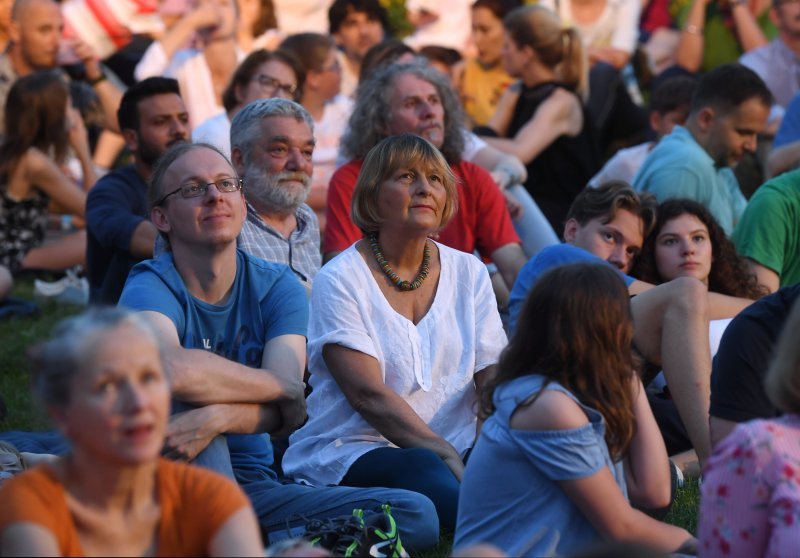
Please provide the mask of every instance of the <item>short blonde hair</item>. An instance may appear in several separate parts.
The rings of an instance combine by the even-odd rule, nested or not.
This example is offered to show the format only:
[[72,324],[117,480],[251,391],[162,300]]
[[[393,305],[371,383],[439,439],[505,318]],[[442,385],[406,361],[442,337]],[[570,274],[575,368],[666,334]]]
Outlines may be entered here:
[[370,150],[365,158],[357,180],[352,200],[351,211],[352,222],[366,235],[378,231],[382,223],[378,210],[378,199],[382,184],[400,169],[423,165],[441,176],[447,199],[441,216],[440,229],[446,226],[455,214],[458,208],[457,179],[441,152],[424,138],[411,134],[405,133],[399,135],[387,137]]
[[800,329],[800,300],[794,304],[789,317],[783,327],[776,350],[775,357],[765,377],[765,390],[772,403],[779,409],[787,413],[800,413],[800,344],[798,344],[798,333]]

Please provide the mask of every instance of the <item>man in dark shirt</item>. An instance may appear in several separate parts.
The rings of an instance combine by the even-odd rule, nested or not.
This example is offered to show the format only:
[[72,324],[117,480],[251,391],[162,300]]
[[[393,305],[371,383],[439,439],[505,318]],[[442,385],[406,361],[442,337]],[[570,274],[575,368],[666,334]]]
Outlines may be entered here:
[[129,88],[123,97],[117,114],[120,128],[128,148],[134,156],[134,164],[114,171],[103,177],[89,193],[86,212],[88,238],[87,243],[87,268],[90,287],[90,302],[94,304],[116,304],[129,271],[136,262],[152,257],[157,231],[148,218],[147,185],[155,162],[171,145],[188,141],[190,136],[189,115],[181,98],[177,80],[155,76],[142,81]]

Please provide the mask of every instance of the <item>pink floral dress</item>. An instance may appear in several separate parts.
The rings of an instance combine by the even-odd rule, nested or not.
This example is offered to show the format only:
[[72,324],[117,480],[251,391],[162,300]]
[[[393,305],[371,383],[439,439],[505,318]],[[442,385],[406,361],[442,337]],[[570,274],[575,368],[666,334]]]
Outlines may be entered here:
[[781,557],[800,556],[800,415],[791,414],[772,420],[758,420],[741,424],[717,446],[705,469],[700,510],[699,541],[699,554],[703,556],[748,557]]

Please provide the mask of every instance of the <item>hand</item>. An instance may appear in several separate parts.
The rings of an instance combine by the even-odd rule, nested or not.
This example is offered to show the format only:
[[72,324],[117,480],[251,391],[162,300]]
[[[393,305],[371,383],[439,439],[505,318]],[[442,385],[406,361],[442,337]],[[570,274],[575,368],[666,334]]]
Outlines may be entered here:
[[206,448],[217,435],[222,434],[214,426],[213,418],[214,404],[179,413],[171,416],[167,429],[164,443],[163,456],[173,460],[190,461]]
[[84,65],[86,72],[86,78],[90,81],[98,79],[102,76],[102,70],[100,66],[100,63],[95,52],[89,44],[79,39],[73,39],[70,46],[77,57]]
[[279,430],[275,432],[270,433],[277,436],[287,436],[304,424],[307,415],[305,397],[298,400],[288,401],[282,403],[278,402],[278,406],[281,416],[281,426]]
[[216,0],[200,0],[196,8],[187,14],[191,20],[195,29],[200,30],[214,28],[222,19],[222,15],[220,7]]
[[86,154],[90,152],[89,146],[88,133],[82,117],[80,113],[76,108],[69,106],[66,113],[66,117],[68,130],[68,137],[69,145],[75,150],[77,155]]
[[441,457],[445,463],[449,468],[459,482],[461,482],[464,470],[464,464],[460,456],[456,453],[452,454],[449,454],[446,456]]
[[523,206],[507,191],[503,189],[503,195],[505,199],[507,209],[512,219],[516,219],[522,216],[523,212]]

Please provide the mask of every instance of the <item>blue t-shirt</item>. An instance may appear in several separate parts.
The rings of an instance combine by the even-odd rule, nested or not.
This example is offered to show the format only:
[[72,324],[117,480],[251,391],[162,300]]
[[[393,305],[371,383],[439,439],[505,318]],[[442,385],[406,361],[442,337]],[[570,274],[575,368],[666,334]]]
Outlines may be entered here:
[[87,249],[87,274],[90,287],[90,299],[93,304],[116,304],[131,268],[140,260],[130,254],[130,246],[134,231],[140,223],[148,218],[149,212],[146,196],[147,186],[132,164],[110,173],[101,178],[88,194],[86,207]]
[[558,482],[587,478],[608,465],[623,495],[628,496],[621,462],[612,461],[605,440],[605,421],[598,411],[582,404],[560,384],[551,381],[544,389],[560,391],[574,400],[583,410],[589,420],[588,424],[574,429],[539,431],[517,430],[510,427],[510,418],[519,405],[542,389],[547,378],[539,375],[528,375],[503,383],[494,391],[493,400],[496,410],[486,421],[465,469],[460,490],[454,548],[479,543],[487,543],[497,546],[509,556],[547,556],[573,554],[602,539],[586,517],[559,486]]
[[[519,272],[510,294],[509,305],[509,336],[513,335],[518,317],[527,296],[535,283],[544,272],[559,266],[582,262],[611,264],[589,252],[573,245],[564,243],[547,247],[542,250],[533,258],[527,262]],[[620,275],[628,287],[633,283],[635,279],[620,272]]]
[[[305,290],[286,265],[267,262],[237,250],[237,272],[232,290],[226,302],[221,305],[210,304],[196,298],[189,293],[173,262],[172,253],[166,253],[157,259],[141,262],[132,269],[120,298],[119,305],[138,311],[153,311],[163,314],[174,323],[181,345],[188,349],[204,349],[247,366],[260,369],[265,344],[271,339],[286,334],[306,335],[308,319],[308,300]],[[276,475],[269,466],[273,463],[272,446],[266,434],[228,434],[227,438],[233,467],[238,477],[245,475],[250,480],[259,475],[275,479]]]

